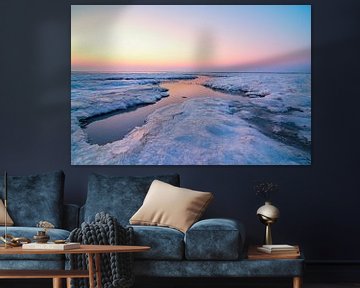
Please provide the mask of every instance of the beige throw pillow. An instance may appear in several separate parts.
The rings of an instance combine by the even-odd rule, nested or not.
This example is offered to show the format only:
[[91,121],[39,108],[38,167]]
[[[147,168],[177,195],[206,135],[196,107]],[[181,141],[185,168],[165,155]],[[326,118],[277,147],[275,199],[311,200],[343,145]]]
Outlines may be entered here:
[[[4,226],[5,224],[5,207],[3,202],[0,198],[0,226]],[[7,225],[10,226],[14,225],[14,223],[12,219],[11,218],[7,212]]]
[[142,205],[136,213],[130,218],[130,224],[137,225],[165,226],[177,229],[185,233],[191,225],[199,219],[213,198],[212,193],[206,192],[201,192],[183,188],[176,187],[158,180],[154,180],[151,185]]

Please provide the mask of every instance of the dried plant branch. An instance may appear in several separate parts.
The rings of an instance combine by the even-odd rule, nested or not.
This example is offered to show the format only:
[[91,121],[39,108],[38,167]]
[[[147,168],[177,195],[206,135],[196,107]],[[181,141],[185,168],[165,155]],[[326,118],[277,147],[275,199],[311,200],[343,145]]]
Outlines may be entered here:
[[272,193],[276,192],[279,190],[279,186],[278,185],[271,182],[260,182],[254,186],[255,193],[266,201],[269,201],[271,198]]
[[37,227],[42,228],[43,228],[46,233],[48,229],[52,229],[56,227],[51,223],[47,221],[40,221],[37,223]]

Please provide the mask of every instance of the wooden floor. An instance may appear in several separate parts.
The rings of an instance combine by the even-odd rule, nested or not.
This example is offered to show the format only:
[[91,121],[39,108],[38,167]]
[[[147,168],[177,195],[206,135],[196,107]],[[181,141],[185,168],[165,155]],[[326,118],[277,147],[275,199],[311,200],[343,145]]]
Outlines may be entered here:
[[[196,285],[190,284],[179,285],[172,283],[168,283],[168,285],[160,284],[162,285],[155,285],[154,283],[150,283],[147,285],[143,283],[137,284],[133,288],[192,288],[196,287],[200,288],[204,288],[208,287],[213,288],[291,288],[291,284],[283,282],[279,283],[258,283],[254,280],[247,283],[242,283],[226,285],[217,284],[216,286],[211,284],[209,285],[202,285],[196,282]],[[52,288],[52,282],[47,279],[40,280],[0,280],[0,288]],[[304,283],[303,288],[360,288],[360,283]]]
[[360,283],[339,283],[337,284],[308,284],[304,285],[304,288],[349,288],[360,287]]

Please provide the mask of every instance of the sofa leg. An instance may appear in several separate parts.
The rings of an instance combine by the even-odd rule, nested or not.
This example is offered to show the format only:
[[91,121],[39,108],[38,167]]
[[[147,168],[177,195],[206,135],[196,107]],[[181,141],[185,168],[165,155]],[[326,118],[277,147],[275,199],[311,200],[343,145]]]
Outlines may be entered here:
[[62,288],[62,279],[60,278],[53,278],[53,288]]
[[301,288],[302,284],[301,286],[302,282],[302,278],[298,276],[297,277],[293,277],[293,288]]

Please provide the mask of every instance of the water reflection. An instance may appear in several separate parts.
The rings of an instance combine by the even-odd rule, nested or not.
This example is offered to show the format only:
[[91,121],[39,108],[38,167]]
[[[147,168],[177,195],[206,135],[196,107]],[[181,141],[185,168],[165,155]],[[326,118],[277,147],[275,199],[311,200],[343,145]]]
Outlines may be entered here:
[[127,134],[136,127],[142,126],[146,120],[147,116],[154,112],[155,110],[170,104],[181,103],[190,98],[213,97],[217,97],[229,99],[239,99],[239,96],[235,96],[210,89],[201,85],[210,77],[205,76],[201,76],[194,80],[184,80],[173,82],[165,82],[160,85],[169,90],[169,96],[160,100],[153,104],[143,106],[139,106],[129,110],[114,115],[110,115],[106,118],[102,117],[97,120],[90,123],[84,129],[87,134],[89,143],[102,145],[122,139]]

